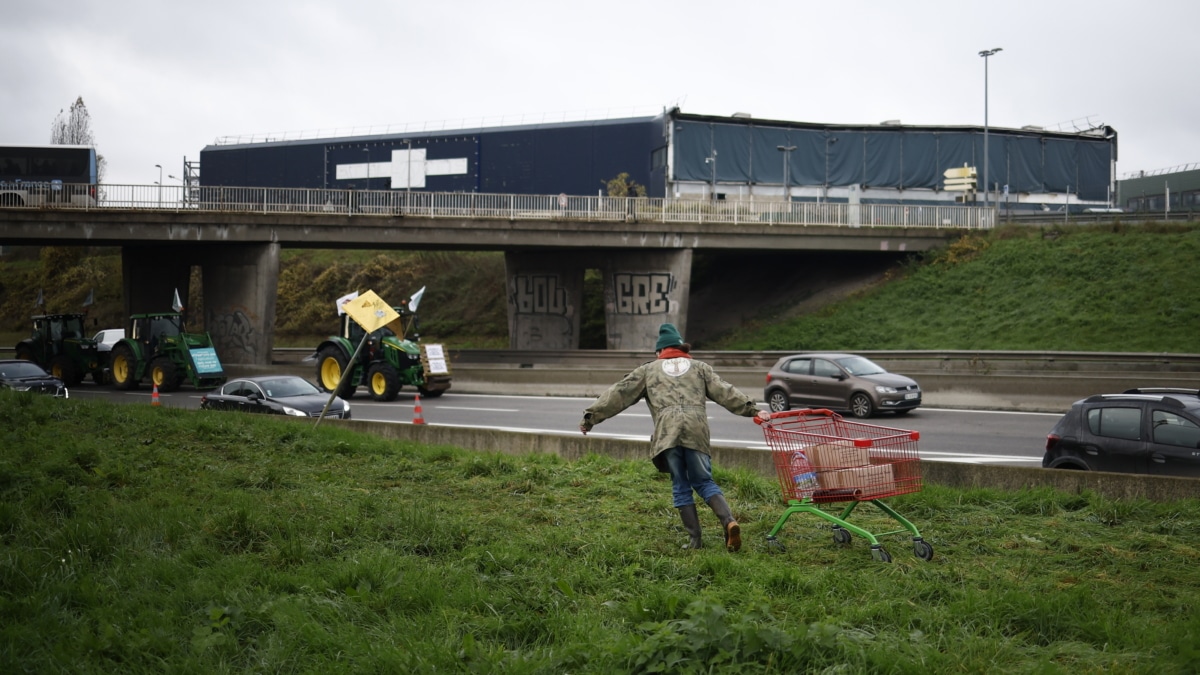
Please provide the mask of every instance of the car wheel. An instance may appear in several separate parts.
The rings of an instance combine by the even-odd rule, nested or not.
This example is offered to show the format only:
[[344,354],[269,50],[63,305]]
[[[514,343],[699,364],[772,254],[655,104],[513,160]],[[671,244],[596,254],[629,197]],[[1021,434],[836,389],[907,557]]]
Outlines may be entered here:
[[873,412],[873,406],[870,397],[864,393],[859,392],[855,394],[850,398],[849,405],[849,409],[852,415],[857,418],[868,418],[872,416]]
[[[336,388],[341,380],[343,372],[347,366],[348,358],[342,350],[335,346],[329,346],[321,350],[318,355],[316,379],[321,391],[330,392]],[[356,387],[353,382],[349,382],[338,391],[337,395],[345,399],[349,399],[353,397]]]
[[134,389],[139,385],[135,375],[137,363],[136,358],[131,348],[123,344],[115,345],[111,352],[111,374],[114,386],[118,389],[125,390]]
[[790,403],[787,394],[781,390],[774,390],[768,395],[767,400],[769,408],[772,412],[782,412],[790,409]]
[[162,392],[169,392],[177,390],[181,382],[176,364],[168,357],[161,356],[152,360],[149,366],[149,378],[153,386]]
[[400,389],[398,372],[391,365],[385,362],[378,362],[370,366],[367,380],[369,393],[374,400],[387,402],[395,400]]

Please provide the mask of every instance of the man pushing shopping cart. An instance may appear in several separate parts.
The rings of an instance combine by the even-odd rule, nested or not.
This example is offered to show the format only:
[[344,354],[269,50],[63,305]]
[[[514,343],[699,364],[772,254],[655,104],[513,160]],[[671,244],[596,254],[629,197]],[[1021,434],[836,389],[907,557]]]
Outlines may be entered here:
[[758,409],[754,400],[719,377],[709,364],[691,358],[689,344],[684,343],[674,324],[661,324],[655,348],[656,359],[637,368],[607,390],[585,411],[579,428],[584,435],[597,424],[616,415],[643,399],[647,402],[654,424],[650,447],[652,461],[658,470],[671,475],[673,500],[690,540],[682,548],[702,548],[702,531],[693,495],[698,493],[721,521],[727,550],[738,551],[741,546],[740,528],[721,490],[711,475],[710,432],[705,401],[712,400],[735,414],[763,421],[768,419],[770,413]]

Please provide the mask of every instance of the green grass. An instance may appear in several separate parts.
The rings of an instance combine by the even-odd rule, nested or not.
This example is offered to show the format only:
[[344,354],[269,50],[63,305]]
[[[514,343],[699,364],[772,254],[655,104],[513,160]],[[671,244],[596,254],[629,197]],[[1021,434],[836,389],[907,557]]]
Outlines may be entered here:
[[760,316],[714,345],[715,349],[790,350],[948,349],[1149,352],[1196,353],[1195,333],[1200,324],[1200,279],[1200,227],[1193,225],[1157,225],[1127,226],[1118,225],[1058,228],[1010,227],[968,237],[896,272],[885,283],[803,317],[785,320],[776,315]]
[[[787,551],[773,554],[763,540],[783,510],[774,481],[717,466],[717,474],[743,527],[747,543],[739,555],[722,550],[716,517],[702,512],[708,549],[687,552],[667,480],[646,462],[629,463],[592,455],[572,463],[547,455],[510,456],[394,442],[307,422],[0,392],[0,666],[4,672],[219,673],[223,672],[790,673],[961,673],[1194,672],[1199,665],[1200,502],[1120,502],[1043,490],[959,490],[934,486],[890,501],[935,547],[935,559],[921,562],[901,536],[884,538],[896,562],[874,563],[863,541],[839,548],[815,517],[794,516],[780,533]],[[868,530],[888,525],[860,508]]]

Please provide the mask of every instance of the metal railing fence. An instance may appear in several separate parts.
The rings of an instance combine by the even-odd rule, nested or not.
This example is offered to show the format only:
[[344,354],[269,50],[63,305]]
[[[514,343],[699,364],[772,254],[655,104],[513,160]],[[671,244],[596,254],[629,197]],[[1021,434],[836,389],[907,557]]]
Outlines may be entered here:
[[996,224],[996,210],[972,206],[749,201],[714,201],[694,199],[638,198],[591,196],[455,193],[391,190],[356,190],[168,185],[105,185],[97,186],[91,199],[58,201],[7,199],[0,208],[57,209],[118,209],[289,214],[335,214],[363,216],[644,223],[856,227],[990,229]]

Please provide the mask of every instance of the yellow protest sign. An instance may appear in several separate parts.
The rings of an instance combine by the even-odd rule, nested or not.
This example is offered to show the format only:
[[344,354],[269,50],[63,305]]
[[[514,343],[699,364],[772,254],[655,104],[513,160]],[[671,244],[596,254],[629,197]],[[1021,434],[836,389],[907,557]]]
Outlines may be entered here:
[[342,305],[345,312],[368,333],[375,331],[399,317],[399,314],[372,291],[369,290]]

